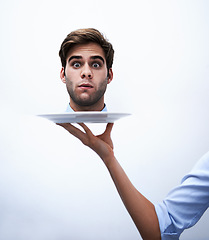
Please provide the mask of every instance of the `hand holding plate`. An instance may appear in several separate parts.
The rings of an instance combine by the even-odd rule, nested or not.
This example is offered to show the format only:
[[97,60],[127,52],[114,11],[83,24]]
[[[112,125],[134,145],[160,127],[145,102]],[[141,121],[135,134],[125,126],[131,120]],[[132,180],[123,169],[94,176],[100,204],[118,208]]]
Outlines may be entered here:
[[89,147],[99,155],[106,165],[110,157],[114,157],[113,147],[113,143],[111,137],[111,130],[112,132],[113,123],[108,123],[104,132],[100,135],[95,136],[87,126],[83,123],[79,123],[79,124],[84,130],[84,132],[69,123],[60,123],[56,125],[58,125],[63,127],[64,128],[74,136],[79,139],[85,145]]

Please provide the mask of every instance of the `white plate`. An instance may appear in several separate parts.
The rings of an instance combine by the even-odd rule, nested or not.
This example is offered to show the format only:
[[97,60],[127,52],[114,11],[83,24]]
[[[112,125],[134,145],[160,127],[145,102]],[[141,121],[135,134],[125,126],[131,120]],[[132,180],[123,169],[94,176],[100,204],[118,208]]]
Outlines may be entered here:
[[117,120],[123,117],[129,116],[131,114],[127,113],[121,113],[101,112],[91,112],[87,111],[89,112],[75,112],[71,113],[53,114],[44,114],[38,115],[38,116],[46,118],[56,123],[79,123],[83,122],[90,123],[112,123]]

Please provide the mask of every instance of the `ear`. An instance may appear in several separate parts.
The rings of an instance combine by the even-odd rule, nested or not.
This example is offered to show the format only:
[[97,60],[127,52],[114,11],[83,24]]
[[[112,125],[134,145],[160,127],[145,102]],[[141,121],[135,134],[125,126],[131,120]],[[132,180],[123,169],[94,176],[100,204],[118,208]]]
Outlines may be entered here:
[[111,67],[109,70],[108,81],[108,85],[113,79],[113,72]]
[[64,68],[63,66],[60,72],[60,77],[63,83],[66,83],[65,75]]

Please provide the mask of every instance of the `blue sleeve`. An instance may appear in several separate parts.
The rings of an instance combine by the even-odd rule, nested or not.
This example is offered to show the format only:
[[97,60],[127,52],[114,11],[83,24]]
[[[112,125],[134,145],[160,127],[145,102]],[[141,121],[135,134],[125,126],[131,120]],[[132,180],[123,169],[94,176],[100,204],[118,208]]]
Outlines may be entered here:
[[182,183],[171,191],[164,200],[164,201],[160,203],[155,205],[155,207],[159,222],[160,226],[162,240],[175,239],[179,239],[180,234],[186,229],[192,227],[200,218],[209,206],[209,152],[198,161],[198,162],[189,174],[182,179]]

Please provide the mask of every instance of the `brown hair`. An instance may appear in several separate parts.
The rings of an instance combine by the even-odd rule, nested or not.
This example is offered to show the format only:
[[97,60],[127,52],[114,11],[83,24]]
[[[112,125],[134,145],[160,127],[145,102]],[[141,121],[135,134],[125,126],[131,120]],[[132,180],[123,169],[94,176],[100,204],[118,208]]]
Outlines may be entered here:
[[66,68],[66,61],[67,55],[70,49],[77,44],[85,44],[91,42],[93,42],[99,44],[102,48],[105,54],[106,61],[108,72],[111,67],[112,67],[114,54],[114,50],[111,43],[97,30],[93,28],[89,28],[85,29],[79,29],[74,31],[67,35],[67,36],[62,43],[59,51],[59,55],[61,59],[62,67]]

